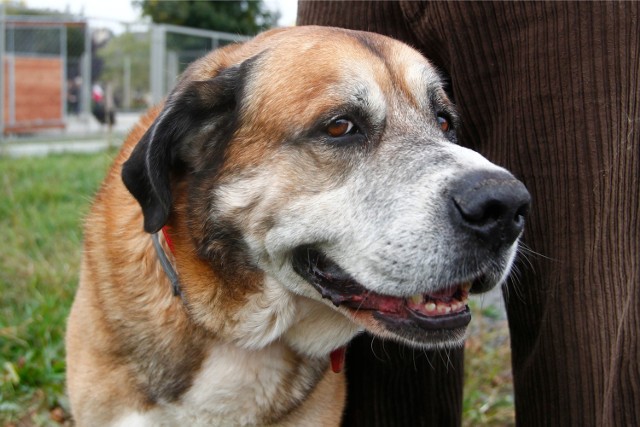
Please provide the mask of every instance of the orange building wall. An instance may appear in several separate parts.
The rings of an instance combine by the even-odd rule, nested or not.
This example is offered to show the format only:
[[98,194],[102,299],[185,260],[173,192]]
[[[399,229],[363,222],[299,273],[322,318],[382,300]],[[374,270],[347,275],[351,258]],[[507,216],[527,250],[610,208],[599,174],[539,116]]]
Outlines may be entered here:
[[[5,58],[4,116],[5,122],[5,133],[16,133],[36,131],[45,128],[64,127],[63,95],[63,61],[59,58],[19,57]],[[15,103],[11,105],[10,98],[11,73],[13,73],[13,78],[15,94]],[[13,110],[15,121],[11,123],[11,114]]]

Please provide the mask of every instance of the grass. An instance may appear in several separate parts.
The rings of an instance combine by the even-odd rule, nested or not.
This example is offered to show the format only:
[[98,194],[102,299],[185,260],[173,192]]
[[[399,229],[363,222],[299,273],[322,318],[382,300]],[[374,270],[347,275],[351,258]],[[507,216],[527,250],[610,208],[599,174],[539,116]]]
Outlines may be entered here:
[[[2,233],[0,248],[0,426],[53,426],[68,425],[68,404],[64,391],[64,332],[66,319],[77,284],[81,246],[81,222],[88,209],[91,200],[114,154],[113,152],[88,155],[59,155],[41,158],[0,159],[0,229]],[[464,426],[514,426],[507,323],[496,317],[495,309],[474,304],[472,308],[474,315],[470,337],[466,344],[464,414]]]
[[485,426],[505,427],[515,425],[515,421],[510,351],[507,321],[503,320],[500,312],[493,306],[484,307],[477,300],[469,302],[473,315],[470,327],[469,337],[465,344],[465,379],[463,403],[463,427]]
[[64,328],[67,314],[77,285],[81,242],[81,219],[88,210],[91,197],[105,173],[112,154],[103,153],[96,155],[63,155],[40,158],[0,159],[0,229],[2,233],[0,248],[0,425],[56,425],[55,419],[60,419],[60,408],[65,409],[67,405],[64,395]]

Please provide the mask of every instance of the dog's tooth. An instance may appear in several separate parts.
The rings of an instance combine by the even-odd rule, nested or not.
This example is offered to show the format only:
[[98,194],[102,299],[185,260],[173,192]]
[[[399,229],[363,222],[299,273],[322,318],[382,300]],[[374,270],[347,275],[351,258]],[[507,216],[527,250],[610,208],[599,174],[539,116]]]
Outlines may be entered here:
[[423,295],[421,294],[414,294],[416,295],[412,295],[409,299],[412,303],[417,304],[421,304],[423,301]]
[[437,305],[433,302],[429,302],[424,305],[426,311],[429,312],[435,312],[437,308]]
[[447,314],[451,312],[451,306],[443,304],[439,304],[438,303],[437,308],[438,313],[443,314]]

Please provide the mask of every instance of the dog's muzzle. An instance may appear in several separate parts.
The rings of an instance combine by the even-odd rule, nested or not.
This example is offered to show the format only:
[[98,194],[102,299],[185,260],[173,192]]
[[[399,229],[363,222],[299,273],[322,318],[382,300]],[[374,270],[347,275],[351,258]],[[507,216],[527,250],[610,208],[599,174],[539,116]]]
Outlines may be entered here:
[[524,185],[507,172],[502,170],[466,172],[448,186],[446,202],[449,206],[448,221],[456,241],[448,242],[468,254],[469,265],[484,265],[476,273],[466,274],[458,280],[453,279],[451,283],[442,283],[433,290],[407,297],[379,294],[357,281],[335,262],[314,245],[302,246],[294,250],[292,260],[294,270],[318,291],[322,297],[331,301],[334,306],[348,309],[354,316],[367,315],[379,322],[389,331],[412,342],[430,343],[449,342],[450,337],[461,337],[472,316],[466,302],[469,294],[484,292],[494,287],[508,270],[511,260],[506,254],[514,252],[514,243],[522,233],[530,202],[530,196]]

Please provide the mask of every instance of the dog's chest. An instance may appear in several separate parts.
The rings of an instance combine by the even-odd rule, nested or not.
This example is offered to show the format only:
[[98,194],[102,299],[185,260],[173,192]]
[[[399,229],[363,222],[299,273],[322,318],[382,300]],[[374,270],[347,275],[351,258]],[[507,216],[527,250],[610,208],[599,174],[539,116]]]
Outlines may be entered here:
[[[304,399],[310,387],[317,379],[313,371],[294,367],[286,349],[279,345],[273,345],[261,350],[246,351],[231,345],[219,344],[212,348],[195,377],[191,387],[178,401],[159,405],[149,412],[128,414],[117,423],[118,426],[196,426],[227,425],[233,419],[233,425],[265,425],[265,420],[276,419]],[[295,370],[295,376],[292,372],[292,366]]]

